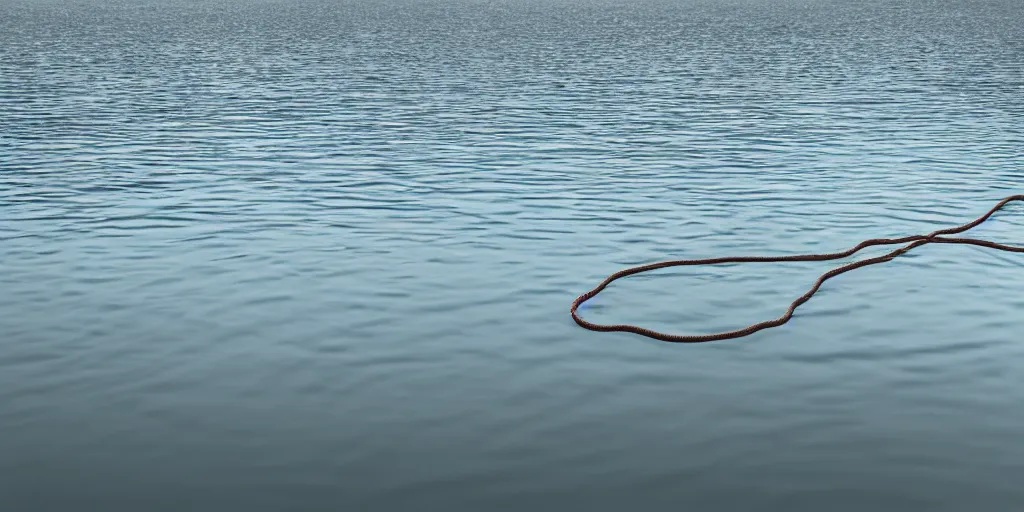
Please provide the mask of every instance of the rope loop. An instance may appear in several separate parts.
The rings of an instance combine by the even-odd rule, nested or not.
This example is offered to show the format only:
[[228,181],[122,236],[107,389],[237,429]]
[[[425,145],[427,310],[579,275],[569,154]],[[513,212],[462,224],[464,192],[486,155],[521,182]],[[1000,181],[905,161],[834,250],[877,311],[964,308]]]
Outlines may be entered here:
[[[571,316],[577,324],[592,331],[611,332],[629,332],[672,343],[697,343],[744,337],[764,329],[783,325],[791,319],[796,308],[809,300],[828,279],[858,268],[889,261],[918,247],[933,243],[962,244],[973,245],[1011,252],[1024,253],[1024,247],[1007,245],[979,239],[942,236],[965,232],[981,224],[1010,202],[1024,201],[1024,195],[1014,195],[1004,199],[984,215],[965,225],[936,231],[927,235],[917,235],[898,238],[880,238],[867,240],[848,250],[834,253],[784,256],[745,256],[666,261],[633,267],[621,270],[611,275],[593,289],[580,296],[571,304]],[[778,318],[757,323],[738,330],[702,335],[684,335],[668,334],[632,325],[603,325],[590,322],[581,318],[577,311],[579,306],[599,293],[613,281],[638,273],[675,266],[691,266],[730,263],[808,261],[822,261],[846,258],[869,246],[908,244],[884,255],[855,262],[832,269],[821,276],[809,291],[791,303],[785,314]]]

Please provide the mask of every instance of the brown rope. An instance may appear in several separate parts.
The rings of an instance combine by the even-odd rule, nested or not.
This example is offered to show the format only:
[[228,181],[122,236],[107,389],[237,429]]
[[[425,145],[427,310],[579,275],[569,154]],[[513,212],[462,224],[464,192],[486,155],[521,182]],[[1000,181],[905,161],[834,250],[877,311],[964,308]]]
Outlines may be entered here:
[[[930,234],[888,239],[882,238],[867,240],[848,250],[834,253],[785,256],[764,256],[724,257],[704,259],[666,261],[624,269],[611,275],[593,289],[580,296],[572,303],[571,314],[576,323],[585,328],[595,331],[610,332],[614,331],[629,332],[668,342],[681,343],[696,343],[744,337],[767,328],[779,326],[789,321],[796,308],[808,301],[819,289],[826,280],[849,271],[870,265],[889,261],[917,247],[932,243],[967,244],[1020,253],[1024,253],[1024,247],[1005,245],[985,240],[966,238],[945,238],[941,236],[960,233],[978,226],[1007,204],[1014,201],[1024,201],[1024,195],[1014,195],[1003,200],[982,217],[962,226],[936,231]],[[777,319],[760,322],[739,330],[703,335],[671,335],[632,325],[600,325],[582,319],[577,312],[579,306],[599,293],[613,281],[634,274],[669,267],[755,262],[822,261],[848,257],[869,246],[895,244],[909,244],[887,254],[838,267],[827,272],[820,277],[809,291],[794,301],[783,315]]]

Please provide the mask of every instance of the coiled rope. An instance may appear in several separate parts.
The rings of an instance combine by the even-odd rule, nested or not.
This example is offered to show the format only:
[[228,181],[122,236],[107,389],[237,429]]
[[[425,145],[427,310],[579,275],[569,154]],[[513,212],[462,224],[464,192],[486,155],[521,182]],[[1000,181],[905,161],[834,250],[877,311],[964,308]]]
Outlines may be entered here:
[[[580,296],[572,303],[571,314],[577,324],[589,330],[607,332],[629,332],[668,342],[679,343],[697,343],[744,337],[764,329],[783,325],[791,319],[796,308],[808,301],[828,279],[858,268],[889,261],[915,248],[932,243],[966,244],[1019,253],[1024,253],[1024,247],[1006,245],[985,240],[968,238],[948,238],[941,236],[962,233],[981,224],[1007,204],[1014,201],[1024,201],[1024,195],[1015,195],[1004,199],[983,216],[965,225],[936,231],[927,235],[918,235],[899,238],[880,238],[867,240],[846,251],[833,253],[784,256],[748,256],[666,261],[628,268],[612,274],[596,287]],[[832,269],[821,276],[809,291],[792,302],[785,314],[778,318],[754,324],[742,329],[706,335],[680,335],[668,334],[632,325],[600,325],[582,319],[577,312],[579,306],[599,293],[615,280],[642,272],[677,266],[711,265],[729,263],[764,262],[822,261],[848,257],[870,246],[908,244],[887,254],[855,262]]]

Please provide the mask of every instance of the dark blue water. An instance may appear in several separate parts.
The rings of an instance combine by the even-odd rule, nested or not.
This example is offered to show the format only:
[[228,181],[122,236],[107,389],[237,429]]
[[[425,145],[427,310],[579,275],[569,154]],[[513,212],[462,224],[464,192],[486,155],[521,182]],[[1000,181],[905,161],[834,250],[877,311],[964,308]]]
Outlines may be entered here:
[[[923,233],[967,222],[1024,186],[1024,5],[1017,0],[775,1],[434,0],[414,1],[102,1],[0,0],[0,510],[1012,510],[1024,501],[1024,257],[975,247],[927,246],[884,266],[859,270],[831,281],[789,324],[744,339],[700,345],[670,345],[629,334],[587,332],[570,321],[571,300],[619,268],[663,259],[838,251],[867,238]],[[842,262],[729,266],[663,271],[618,282],[582,310],[591,321],[633,323],[677,333],[709,333],[776,317],[824,271]],[[1012,206],[971,235],[1024,245],[1024,207]]]

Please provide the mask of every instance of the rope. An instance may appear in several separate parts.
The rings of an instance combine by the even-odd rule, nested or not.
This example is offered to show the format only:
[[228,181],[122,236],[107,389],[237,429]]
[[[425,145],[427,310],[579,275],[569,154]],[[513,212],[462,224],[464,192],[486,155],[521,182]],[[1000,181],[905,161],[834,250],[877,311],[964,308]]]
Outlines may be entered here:
[[[1024,253],[1024,247],[1005,245],[985,240],[968,238],[948,238],[941,236],[962,233],[981,224],[1007,204],[1014,201],[1024,201],[1024,195],[1014,195],[1001,201],[987,213],[970,223],[957,227],[939,230],[927,235],[918,235],[899,238],[879,238],[867,240],[848,250],[834,253],[782,256],[748,256],[666,261],[628,268],[612,274],[596,287],[580,296],[572,303],[571,314],[577,324],[589,330],[605,332],[629,332],[668,342],[679,343],[697,343],[744,337],[764,329],[783,325],[791,319],[796,308],[808,301],[828,279],[858,268],[889,261],[918,247],[933,243],[966,244],[1019,253]],[[600,325],[582,319],[577,312],[579,306],[599,293],[615,280],[642,272],[677,266],[710,265],[728,263],[810,261],[824,261],[848,257],[870,246],[908,244],[887,254],[855,262],[832,269],[821,276],[809,291],[792,302],[785,314],[778,318],[754,324],[742,329],[706,335],[681,335],[667,334],[632,325]]]

